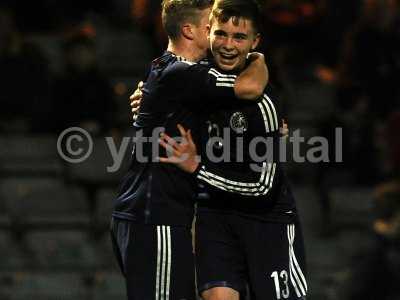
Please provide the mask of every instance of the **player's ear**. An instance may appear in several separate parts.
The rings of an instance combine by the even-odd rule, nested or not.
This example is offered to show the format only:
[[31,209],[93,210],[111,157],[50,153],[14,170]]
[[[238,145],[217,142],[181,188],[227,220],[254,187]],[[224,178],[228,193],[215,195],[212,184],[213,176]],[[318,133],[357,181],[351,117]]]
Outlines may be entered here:
[[250,49],[254,50],[258,47],[261,37],[262,36],[258,33],[257,33],[254,39],[252,44],[252,48]]
[[206,27],[207,38],[210,39],[211,27],[210,23],[209,25],[208,23]]
[[189,23],[185,23],[187,24],[183,24],[183,26],[181,28],[181,32],[183,37],[187,39],[192,40],[194,39],[194,33],[192,27],[193,26]]

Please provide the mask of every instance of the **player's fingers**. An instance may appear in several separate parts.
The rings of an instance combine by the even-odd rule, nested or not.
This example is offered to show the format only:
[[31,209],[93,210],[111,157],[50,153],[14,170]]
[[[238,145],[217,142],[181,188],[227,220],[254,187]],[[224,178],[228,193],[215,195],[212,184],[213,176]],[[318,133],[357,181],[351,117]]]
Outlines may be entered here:
[[131,100],[130,106],[133,108],[140,107],[140,101],[136,100],[132,101]]
[[134,94],[135,98],[140,98],[144,95],[143,94],[142,90],[138,89],[137,89]]
[[178,150],[162,139],[159,139],[159,143],[167,152],[172,154],[172,156],[170,156],[170,158],[175,157],[180,157],[181,155],[181,154]]
[[178,129],[182,137],[186,137],[187,136],[187,132],[184,127],[180,124],[177,124]]
[[282,127],[281,129],[282,135],[286,136],[290,133],[289,132],[288,124],[287,124],[285,119],[282,119]]
[[138,87],[130,97],[131,101],[133,99],[138,99],[142,98],[143,94],[141,90]]
[[130,98],[131,101],[138,101],[139,99],[139,102],[142,98],[142,93],[137,91],[136,90],[134,94],[132,94],[132,96]]
[[171,158],[159,157],[156,159],[160,162],[165,163],[174,164],[176,163],[175,159]]
[[167,135],[168,134],[162,133],[161,135],[161,139],[162,139],[167,143],[173,147],[175,148],[179,148],[179,146],[177,142],[172,138]]
[[169,158],[159,157],[158,156],[157,161],[164,163],[171,163],[171,162]]
[[135,100],[131,102],[131,106],[134,107],[140,107],[141,104],[141,100]]
[[280,132],[282,137],[284,138],[288,138],[289,134],[289,130],[286,128],[280,128]]
[[160,138],[164,143],[170,146],[173,150],[174,155],[179,156],[181,155],[181,145],[178,143],[172,138],[167,135],[162,134]]
[[190,128],[187,132],[187,138],[189,142],[193,142],[193,141],[192,135],[191,132]]
[[137,101],[141,101],[142,97],[138,94],[132,94],[129,99],[130,99],[130,103],[132,104],[132,102]]
[[191,132],[190,128],[187,133],[187,138],[188,142],[191,146],[195,146]]
[[141,101],[143,96],[143,93],[137,90],[138,91],[134,91],[136,92],[130,96],[130,100],[133,101]]
[[139,90],[135,90],[133,94],[129,97],[130,100],[134,100],[137,99],[138,95],[138,92],[137,91]]
[[183,145],[187,145],[188,143],[187,131],[185,129],[182,125],[178,124],[177,126],[182,138],[181,144]]
[[142,90],[141,89],[143,88],[144,84],[143,80],[142,82],[141,80],[138,84],[138,89]]

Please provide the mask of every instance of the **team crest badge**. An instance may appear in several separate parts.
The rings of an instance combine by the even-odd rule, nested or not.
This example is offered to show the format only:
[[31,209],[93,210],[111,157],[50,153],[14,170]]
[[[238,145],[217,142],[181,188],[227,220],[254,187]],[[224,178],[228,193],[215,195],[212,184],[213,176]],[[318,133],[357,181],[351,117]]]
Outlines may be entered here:
[[233,113],[230,119],[230,128],[238,134],[242,134],[247,131],[248,127],[248,123],[246,118],[244,114],[241,112],[237,112]]

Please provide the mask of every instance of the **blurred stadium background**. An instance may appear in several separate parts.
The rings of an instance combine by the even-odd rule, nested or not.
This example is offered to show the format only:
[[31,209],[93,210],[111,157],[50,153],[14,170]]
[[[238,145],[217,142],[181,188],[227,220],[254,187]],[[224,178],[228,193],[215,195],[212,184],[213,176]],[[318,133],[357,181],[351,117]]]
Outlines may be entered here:
[[[112,136],[117,141],[128,135],[131,122],[129,96],[143,77],[148,63],[161,52],[167,42],[160,25],[159,7],[161,0],[92,0],[82,1],[52,0],[2,0],[0,6],[0,300],[24,299],[57,300],[125,299],[125,289],[112,253],[108,230],[113,198],[124,170],[111,174],[105,171],[112,161],[103,137]],[[343,127],[343,163],[310,164],[289,162],[288,168],[294,187],[304,227],[307,252],[310,294],[308,300],[353,299],[400,299],[400,92],[400,27],[399,0],[265,0],[263,4],[265,34],[262,47],[270,67],[271,83],[276,89],[292,133],[299,128],[305,137],[320,135],[334,141],[334,128]],[[59,133],[70,126],[81,126],[95,136],[94,154],[82,164],[71,165],[61,160],[57,152],[56,141]]]

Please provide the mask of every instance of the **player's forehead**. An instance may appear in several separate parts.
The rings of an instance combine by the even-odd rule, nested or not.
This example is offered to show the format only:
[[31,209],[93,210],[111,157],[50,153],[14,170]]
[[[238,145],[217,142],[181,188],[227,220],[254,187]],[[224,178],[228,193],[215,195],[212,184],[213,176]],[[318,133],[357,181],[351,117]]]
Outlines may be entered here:
[[227,20],[222,20],[214,18],[211,23],[211,30],[214,31],[218,30],[219,31],[223,31],[232,34],[240,33],[241,34],[247,34],[247,35],[255,32],[254,24],[253,21],[247,18],[242,17],[238,17],[232,16],[234,17],[231,17]]

